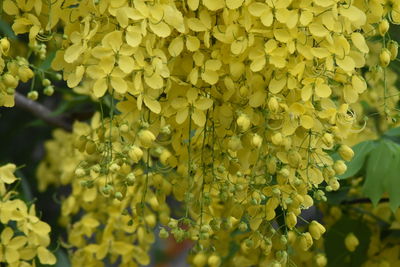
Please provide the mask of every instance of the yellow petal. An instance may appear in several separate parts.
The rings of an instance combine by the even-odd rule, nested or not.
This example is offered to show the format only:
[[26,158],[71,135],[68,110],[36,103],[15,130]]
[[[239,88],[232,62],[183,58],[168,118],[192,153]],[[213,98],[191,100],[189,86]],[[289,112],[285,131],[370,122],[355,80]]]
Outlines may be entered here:
[[164,83],[162,78],[159,74],[155,73],[153,73],[153,75],[149,77],[145,75],[144,74],[144,79],[147,85],[152,88],[154,89],[158,89],[162,88]]
[[218,82],[219,78],[219,76],[217,72],[216,71],[206,70],[205,71],[201,73],[201,76],[204,81],[212,85],[216,84]]
[[8,245],[11,248],[17,250],[22,247],[26,244],[28,240],[27,239],[25,236],[18,236],[14,238],[13,238]]
[[350,85],[345,85],[343,91],[344,95],[344,99],[347,103],[352,104],[350,103],[355,103],[358,99],[358,94],[356,90]]
[[100,60],[99,65],[102,69],[105,74],[110,74],[113,69],[114,69],[115,65],[115,56],[110,56],[108,57],[104,57]]
[[106,76],[106,74],[102,68],[100,66],[96,65],[91,65],[90,67],[89,65],[86,71],[87,74],[91,79],[96,80],[102,78]]
[[198,50],[200,46],[200,42],[198,38],[194,36],[187,36],[186,39],[186,46],[189,51],[194,52]]
[[242,6],[242,5],[244,1],[245,0],[226,0],[226,6],[230,9],[236,9]]
[[111,48],[100,46],[96,46],[91,50],[91,54],[96,58],[101,59],[101,58],[113,56],[113,52]]
[[111,78],[110,80],[112,88],[117,92],[121,94],[124,94],[127,90],[127,84],[125,80],[120,77],[111,76]]
[[340,68],[347,72],[351,72],[353,71],[355,67],[355,63],[353,59],[349,56],[345,56],[344,59],[342,59],[336,58],[336,62]]
[[170,46],[169,44],[168,50],[170,54],[172,57],[176,57],[179,56],[182,51],[184,46],[183,39],[181,36],[179,36],[177,37],[171,41]]
[[331,88],[326,84],[322,84],[320,85],[316,85],[315,91],[317,96],[324,98],[326,98],[330,96],[332,92]]
[[271,93],[276,94],[278,93],[286,86],[287,78],[285,75],[283,78],[277,79],[273,78],[270,82],[269,86],[269,90]]
[[206,117],[203,111],[199,110],[200,109],[195,109],[191,116],[195,124],[199,126],[199,127],[203,127],[205,125],[206,121]]
[[5,258],[7,263],[11,264],[12,263],[16,263],[20,258],[20,256],[17,250],[14,249],[9,247],[6,247],[5,254]]
[[268,9],[264,12],[263,12],[260,18],[262,23],[264,26],[269,27],[271,26],[273,22],[274,16],[271,10],[269,9]]
[[248,10],[251,15],[257,17],[261,17],[261,15],[265,12],[270,10],[270,8],[265,3],[257,2],[253,2],[248,6]]
[[311,129],[314,125],[314,121],[312,117],[308,115],[302,115],[300,118],[300,125],[306,129]]
[[190,18],[187,20],[188,26],[189,28],[194,31],[197,32],[207,31],[207,28],[199,19],[195,18]]
[[68,77],[67,84],[70,88],[76,87],[80,82],[82,80],[85,69],[83,65],[79,65],[81,66],[77,66],[75,72],[70,74]]
[[1,234],[0,240],[1,238],[1,244],[6,245],[8,244],[14,234],[13,230],[9,227],[5,227]]
[[130,32],[129,29],[126,33],[125,37],[126,41],[130,46],[135,47],[139,46],[142,40],[142,36],[140,28],[136,31],[133,30],[133,28]]
[[312,53],[314,57],[320,58],[324,58],[329,56],[330,54],[330,52],[325,48],[321,48],[313,47],[315,48],[311,48],[311,53]]
[[199,3],[200,0],[187,0],[187,3],[190,9],[194,11],[198,9]]
[[188,115],[188,108],[186,108],[179,110],[177,113],[176,117],[176,121],[178,124],[182,124],[186,119]]
[[224,0],[203,0],[203,5],[211,11],[215,11],[219,9],[224,8],[225,6]]
[[143,99],[146,106],[153,112],[157,114],[159,114],[161,111],[161,107],[160,103],[156,100],[152,98],[147,95],[144,95]]
[[10,184],[16,181],[18,179],[14,176],[13,172],[14,173],[16,169],[16,165],[12,164],[9,163],[0,167],[0,181],[1,181],[7,184]]
[[105,77],[104,77],[97,80],[96,81],[93,86],[93,90],[94,96],[96,96],[98,98],[102,97],[105,93],[107,91],[108,87],[107,81]]
[[368,53],[369,52],[369,48],[367,44],[366,43],[364,36],[361,33],[357,32],[353,32],[351,36],[351,39],[353,43],[360,51],[364,53]]
[[103,37],[102,43],[104,47],[108,47],[112,49],[115,53],[119,50],[122,44],[122,32],[120,31],[114,31],[107,34]]
[[231,43],[231,52],[236,55],[238,55],[244,52],[246,49],[248,45],[247,39],[245,38],[239,38],[235,40]]
[[359,76],[355,75],[353,75],[352,78],[352,85],[355,90],[360,94],[364,92],[367,88],[367,84],[363,78]]
[[305,10],[303,11],[302,12],[300,16],[300,23],[302,26],[306,26],[310,24],[312,22],[313,18],[313,13],[311,11]]
[[56,263],[56,258],[49,250],[42,246],[41,246],[37,249],[38,255],[38,257],[41,264],[55,265],[54,264]]
[[120,55],[118,61],[118,65],[121,69],[123,72],[128,73],[132,72],[135,66],[135,62],[133,58],[129,56],[126,56]]
[[322,7],[328,7],[332,6],[335,2],[332,0],[314,0],[314,3]]
[[312,86],[313,85],[309,84],[305,86],[304,86],[301,91],[301,97],[303,101],[307,101],[311,98],[312,94]]
[[316,22],[309,25],[309,29],[311,34],[317,37],[324,37],[329,34],[329,31],[320,23],[319,23]]
[[281,28],[283,29],[276,29],[273,31],[275,39],[281,42],[286,43],[291,39],[291,36],[289,32],[286,28]]
[[5,0],[3,3],[3,10],[9,15],[18,15],[19,13],[19,9],[16,4],[12,1],[10,0]]
[[266,63],[266,59],[265,56],[261,56],[263,57],[258,57],[254,59],[250,65],[250,69],[254,72],[256,72],[261,71],[264,67]]
[[266,93],[262,90],[257,90],[255,93],[250,96],[249,101],[249,105],[254,108],[258,107],[264,104],[265,103]]
[[48,234],[51,230],[50,226],[46,223],[42,221],[38,221],[38,222],[32,224],[32,230],[36,233],[43,236]]
[[200,98],[202,99],[198,99],[194,104],[195,108],[198,109],[202,110],[206,110],[212,107],[213,103],[212,99],[208,98]]
[[171,106],[175,109],[181,109],[187,106],[188,104],[187,100],[185,99],[187,98],[180,97],[176,97],[178,98],[174,98],[171,102]]
[[165,22],[162,21],[156,24],[151,23],[149,24],[150,28],[153,32],[154,33],[158,36],[162,38],[168,37],[171,33],[171,29],[170,28]]
[[81,44],[76,44],[69,46],[66,50],[64,54],[64,59],[67,63],[71,63],[77,60],[81,54],[82,54],[84,50]]

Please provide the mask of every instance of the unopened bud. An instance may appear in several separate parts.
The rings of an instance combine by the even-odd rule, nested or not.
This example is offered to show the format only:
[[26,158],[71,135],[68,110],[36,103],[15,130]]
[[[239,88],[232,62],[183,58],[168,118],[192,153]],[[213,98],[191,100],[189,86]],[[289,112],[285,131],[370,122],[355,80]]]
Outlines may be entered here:
[[169,237],[169,233],[168,232],[165,228],[161,228],[159,233],[159,237],[163,239],[165,239]]
[[382,19],[384,20],[381,20],[379,24],[378,29],[380,35],[383,36],[388,32],[390,26],[388,20],[386,19]]
[[297,223],[297,219],[296,215],[292,212],[288,212],[286,215],[285,220],[286,224],[289,229],[293,229],[296,225]]
[[271,138],[271,140],[274,145],[278,145],[278,146],[282,144],[283,139],[282,134],[278,132],[278,133],[273,134]]
[[46,87],[45,88],[43,91],[44,94],[48,96],[52,96],[54,93],[54,87],[50,85]]
[[343,160],[339,160],[334,163],[333,168],[334,169],[336,174],[339,175],[341,175],[345,173],[347,169],[347,167],[344,161]]
[[351,252],[354,252],[359,244],[359,240],[357,238],[353,233],[350,233],[346,236],[345,241],[345,245],[347,249]]
[[37,91],[32,91],[28,93],[27,96],[28,98],[34,101],[37,100],[39,95]]
[[398,55],[398,43],[396,41],[392,40],[388,43],[388,48],[390,52],[391,56],[391,59],[392,61],[396,59]]
[[221,264],[221,258],[218,256],[214,254],[215,255],[211,255],[208,259],[208,261],[207,261],[209,266],[212,267],[219,267]]
[[5,37],[1,39],[0,40],[0,46],[1,52],[7,55],[10,48],[10,44],[9,40]]
[[79,178],[80,178],[86,175],[86,173],[84,169],[82,168],[77,168],[75,171],[75,175]]
[[273,113],[277,113],[279,110],[279,104],[276,98],[275,97],[271,97],[268,102],[268,106],[269,110]]
[[349,146],[345,145],[341,145],[338,151],[340,156],[346,161],[350,161],[353,157],[354,156],[354,152]]
[[383,48],[379,56],[380,61],[380,65],[383,67],[387,67],[390,63],[391,59],[391,54],[389,50],[385,48]]
[[310,233],[307,232],[302,234],[299,237],[299,244],[301,249],[305,251],[306,251],[312,246],[313,242],[312,237]]
[[140,162],[139,161],[142,157],[143,156],[143,152],[139,147],[134,145],[135,146],[132,146],[128,153],[129,157],[131,158],[134,163]]
[[263,139],[262,141],[262,137],[257,134],[254,134],[252,138],[251,143],[254,147],[258,148],[261,147]]
[[241,132],[243,132],[247,131],[250,127],[251,123],[250,120],[247,115],[243,114],[241,114],[236,121],[239,128]]
[[148,130],[144,129],[142,130],[140,130],[138,134],[138,137],[143,147],[147,148],[151,147],[156,138],[152,132]]
[[311,235],[315,240],[319,240],[321,237],[326,231],[325,227],[316,221],[315,220],[311,222],[309,226],[309,231]]

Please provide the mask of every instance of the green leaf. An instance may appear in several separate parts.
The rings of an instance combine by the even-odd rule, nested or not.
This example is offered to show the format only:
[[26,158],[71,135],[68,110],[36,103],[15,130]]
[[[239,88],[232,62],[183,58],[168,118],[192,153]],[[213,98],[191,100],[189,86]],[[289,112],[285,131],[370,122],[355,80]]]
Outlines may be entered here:
[[16,37],[10,25],[6,22],[2,20],[0,20],[0,32],[4,34],[7,37],[11,39],[16,39]]
[[394,158],[390,163],[387,170],[386,171],[383,182],[383,186],[385,190],[385,192],[387,192],[389,196],[389,201],[390,207],[394,213],[396,210],[400,205],[400,152],[399,150],[397,154],[395,154]]
[[328,204],[333,205],[340,205],[343,201],[348,200],[348,193],[350,189],[350,187],[348,186],[341,186],[339,190],[337,191],[326,192],[325,195],[326,195]]
[[356,145],[352,148],[355,154],[353,159],[348,163],[347,164],[347,171],[342,175],[338,176],[339,179],[346,179],[355,176],[362,168],[364,164],[366,159],[375,146],[375,142],[368,140],[370,141],[365,141],[360,143]]
[[57,267],[69,267],[70,265],[68,257],[64,250],[60,249],[58,249],[56,253],[57,261]]
[[[384,181],[387,177],[389,170],[389,166],[393,166],[393,162],[395,158],[395,154],[396,150],[392,146],[399,146],[392,141],[386,140],[380,140],[377,145],[375,149],[372,150],[368,159],[365,180],[363,187],[363,192],[366,196],[370,198],[373,204],[376,205],[379,201],[385,191]],[[398,148],[397,151],[400,151]]]
[[396,127],[398,128],[393,128],[385,132],[384,135],[394,137],[400,137],[400,127]]
[[[344,216],[330,228],[327,233],[324,242],[325,250],[328,260],[328,267],[335,267],[339,266],[344,267],[348,267],[361,266],[366,261],[367,257],[366,257],[368,248],[370,241],[371,232],[364,222],[360,220],[354,220],[348,217]],[[351,232],[355,234],[359,241],[359,244],[354,252],[351,252],[346,249],[344,241],[346,236]]]
[[51,65],[52,62],[56,54],[56,51],[52,51],[48,53],[47,56],[40,66],[41,69],[46,70],[50,69]]

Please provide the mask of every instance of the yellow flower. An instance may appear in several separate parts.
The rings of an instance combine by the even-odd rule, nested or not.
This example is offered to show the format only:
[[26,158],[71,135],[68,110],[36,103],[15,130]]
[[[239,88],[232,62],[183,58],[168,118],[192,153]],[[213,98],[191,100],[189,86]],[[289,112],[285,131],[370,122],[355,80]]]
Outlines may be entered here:
[[3,183],[10,184],[14,182],[19,178],[14,177],[14,173],[16,169],[16,165],[12,164],[9,163],[0,167],[0,182]]
[[9,264],[14,264],[18,262],[20,258],[19,250],[24,247],[27,242],[27,238],[24,236],[17,236],[13,238],[14,234],[13,230],[9,227],[6,227],[2,232],[0,238],[1,242],[0,257],[0,262],[6,262]]
[[206,122],[206,117],[204,111],[212,107],[213,101],[209,98],[203,97],[199,97],[198,90],[192,87],[187,92],[185,97],[178,97],[174,99],[171,103],[172,107],[177,110],[176,119],[177,124],[181,124],[185,122],[189,114],[194,123],[200,127],[204,126]]

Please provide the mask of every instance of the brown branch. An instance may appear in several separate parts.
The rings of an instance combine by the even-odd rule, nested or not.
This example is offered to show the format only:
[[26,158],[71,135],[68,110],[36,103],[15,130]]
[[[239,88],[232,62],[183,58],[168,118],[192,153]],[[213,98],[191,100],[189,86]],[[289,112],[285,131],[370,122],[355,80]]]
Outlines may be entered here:
[[53,126],[55,126],[63,129],[71,133],[72,129],[72,128],[71,124],[67,122],[63,116],[56,116],[52,115],[52,111],[48,109],[48,108],[37,102],[33,101],[29,99],[23,95],[17,92],[15,94],[15,102],[17,107],[21,108],[30,112],[45,122]]
[[[370,204],[372,203],[370,199],[368,198],[359,198],[361,199],[346,200],[341,202],[340,204],[344,205],[361,204]],[[383,198],[379,200],[379,203],[382,203],[389,202],[389,199],[387,198]]]

